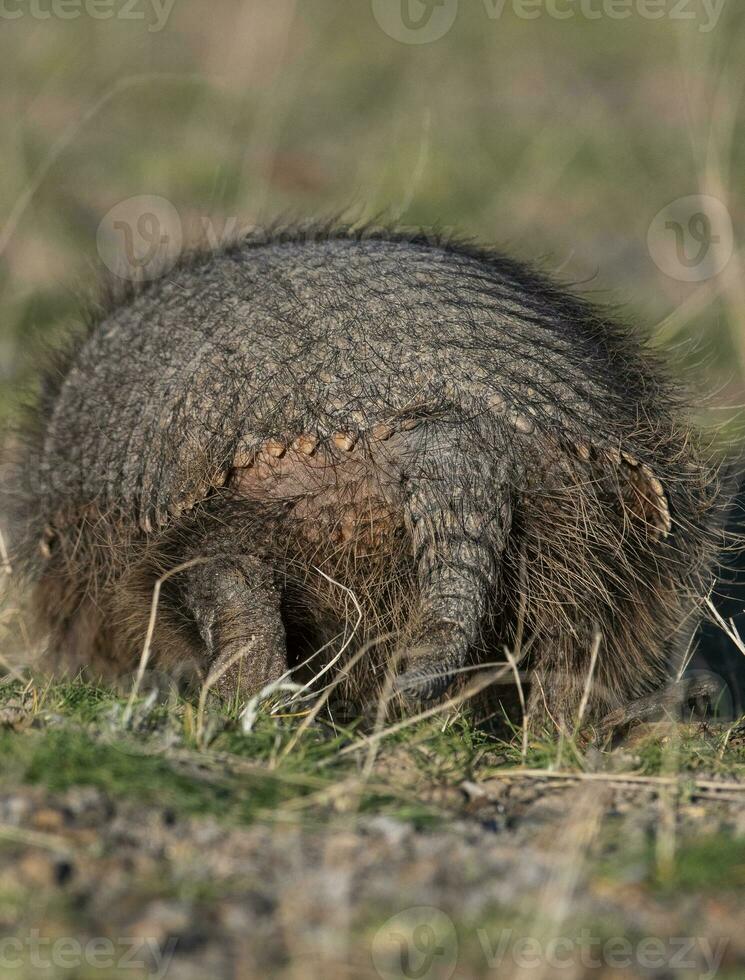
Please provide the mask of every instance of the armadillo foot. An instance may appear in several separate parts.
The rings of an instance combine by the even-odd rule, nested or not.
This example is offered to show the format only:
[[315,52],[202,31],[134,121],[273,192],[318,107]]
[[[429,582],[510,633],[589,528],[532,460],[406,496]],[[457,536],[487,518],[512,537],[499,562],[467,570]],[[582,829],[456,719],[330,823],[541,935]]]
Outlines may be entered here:
[[431,629],[420,642],[400,653],[408,668],[394,679],[393,690],[410,706],[436,701],[443,697],[455,679],[459,668],[463,666],[468,652],[468,645],[462,630],[454,624],[445,623]]
[[453,680],[453,673],[431,672],[423,667],[407,671],[397,676],[394,681],[393,688],[396,693],[400,695],[406,705],[412,706],[421,705],[439,700],[446,692]]
[[261,692],[268,684],[279,679],[287,670],[287,660],[285,634],[280,608],[280,594],[271,571],[261,560],[252,556],[216,556],[213,560],[195,566],[186,572],[182,595],[188,611],[195,622],[205,648],[206,672],[216,692],[227,700],[237,697],[244,698]]
[[633,723],[656,722],[667,718],[687,722],[708,719],[728,720],[733,714],[732,697],[726,682],[719,675],[706,671],[697,671],[657,691],[635,700],[605,716],[599,726],[603,732],[628,726]]

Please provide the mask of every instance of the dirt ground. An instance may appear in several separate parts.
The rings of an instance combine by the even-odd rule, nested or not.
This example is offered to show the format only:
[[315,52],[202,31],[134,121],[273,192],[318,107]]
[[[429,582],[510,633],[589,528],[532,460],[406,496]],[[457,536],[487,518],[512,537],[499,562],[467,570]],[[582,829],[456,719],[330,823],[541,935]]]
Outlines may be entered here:
[[[331,755],[305,758],[291,772],[242,748],[228,729],[209,748],[195,749],[157,725],[134,741],[112,737],[108,712],[82,724],[71,714],[69,688],[28,709],[33,699],[5,698],[0,796],[0,976],[23,977],[283,978],[518,977],[616,978],[741,977],[745,970],[745,935],[742,912],[745,889],[745,786],[739,754],[745,750],[745,728],[674,731],[650,725],[611,750],[584,749],[581,769],[574,758],[539,757],[547,748],[531,745],[526,766],[508,743],[480,737],[457,758],[451,749],[472,737],[462,721],[443,736],[443,723],[380,746],[370,773],[360,763],[300,790],[300,776]],[[670,740],[676,741],[677,772],[650,760]],[[259,810],[237,812],[220,806],[246,789],[248,804],[261,796]],[[281,798],[267,796],[257,776],[291,787]],[[189,794],[195,785],[210,793],[195,806]],[[353,736],[328,748],[336,753],[357,744]],[[143,776],[154,765],[161,766],[152,785]]]

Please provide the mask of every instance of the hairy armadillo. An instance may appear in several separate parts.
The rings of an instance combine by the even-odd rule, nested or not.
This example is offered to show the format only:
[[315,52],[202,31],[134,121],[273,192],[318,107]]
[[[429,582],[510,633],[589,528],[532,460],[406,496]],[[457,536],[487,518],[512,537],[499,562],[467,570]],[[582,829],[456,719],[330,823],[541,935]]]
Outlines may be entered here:
[[715,474],[698,450],[679,393],[636,334],[537,272],[485,249],[420,236],[307,229],[256,237],[186,257],[168,274],[108,303],[45,388],[35,430],[17,468],[21,528],[18,547],[55,655],[98,676],[132,670],[142,650],[154,583],[170,570],[185,566],[164,580],[152,649],[160,664],[196,663],[203,674],[216,669],[222,692],[256,692],[316,652],[311,673],[343,650],[368,666],[364,682],[378,684],[395,663],[395,688],[409,702],[436,699],[469,667],[517,648],[532,672],[531,715],[570,719],[582,698],[590,659],[597,652],[590,713],[611,711],[654,688],[663,677],[670,640],[707,591],[714,520]]

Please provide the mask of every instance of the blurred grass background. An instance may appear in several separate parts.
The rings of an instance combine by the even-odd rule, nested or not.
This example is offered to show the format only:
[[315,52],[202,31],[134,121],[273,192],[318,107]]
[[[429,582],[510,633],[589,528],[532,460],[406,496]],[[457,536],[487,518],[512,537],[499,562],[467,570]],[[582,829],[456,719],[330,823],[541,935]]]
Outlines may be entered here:
[[334,214],[457,230],[541,263],[604,299],[622,303],[629,315],[653,329],[718,406],[731,409],[742,401],[741,364],[745,350],[745,287],[737,251],[724,272],[701,283],[684,283],[660,271],[646,247],[650,221],[673,199],[710,193],[724,202],[733,220],[736,250],[745,212],[745,129],[741,115],[745,70],[745,8],[730,0],[713,30],[702,30],[707,18],[704,0],[688,0],[695,19],[583,17],[522,19],[508,2],[500,19],[488,17],[495,4],[461,0],[456,22],[443,38],[420,46],[401,43],[382,31],[367,0],[214,0],[210,4],[176,0],[161,30],[151,0],[133,6],[145,19],[95,19],[82,8],[74,19],[40,18],[19,1],[22,16],[0,20],[0,326],[1,416],[11,415],[20,388],[31,378],[42,347],[77,318],[80,296],[92,287],[101,268],[95,240],[102,217],[120,201],[139,195],[160,195],[174,203],[190,239],[208,222],[213,234],[285,216],[296,218]]

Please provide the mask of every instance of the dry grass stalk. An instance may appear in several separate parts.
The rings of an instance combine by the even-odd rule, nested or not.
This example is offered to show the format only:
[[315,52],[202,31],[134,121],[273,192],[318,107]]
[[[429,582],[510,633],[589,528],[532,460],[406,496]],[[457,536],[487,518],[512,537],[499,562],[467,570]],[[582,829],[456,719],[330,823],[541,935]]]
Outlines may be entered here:
[[340,756],[363,749],[373,742],[379,741],[407,728],[411,727],[426,719],[459,707],[468,700],[473,697],[504,676],[510,669],[509,665],[499,664],[497,670],[486,671],[481,678],[470,685],[457,695],[424,711],[404,719],[381,731],[372,734],[361,739],[357,742],[340,750]]
[[[572,780],[624,785],[625,784],[635,784],[653,787],[665,787],[678,785],[679,781],[678,777],[666,776],[646,776],[630,773],[625,774],[581,771],[574,772],[543,769],[514,769],[489,773],[489,778],[480,785],[485,786],[492,780],[517,779],[542,779],[559,781]],[[745,793],[745,782],[694,779],[690,784],[696,791],[719,790],[730,792]]]
[[155,583],[153,590],[149,620],[146,634],[141,654],[135,679],[124,714],[124,724],[128,722],[150,658],[152,644],[156,623],[162,585],[173,576],[188,569],[213,560],[212,558],[198,557],[173,567],[159,577]]
[[584,689],[578,712],[575,730],[575,735],[580,730],[589,701],[596,666],[601,642],[601,635],[599,630],[596,630],[593,642],[592,652]]

